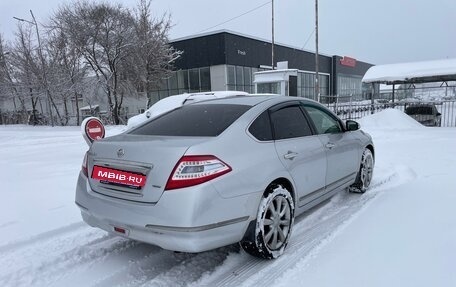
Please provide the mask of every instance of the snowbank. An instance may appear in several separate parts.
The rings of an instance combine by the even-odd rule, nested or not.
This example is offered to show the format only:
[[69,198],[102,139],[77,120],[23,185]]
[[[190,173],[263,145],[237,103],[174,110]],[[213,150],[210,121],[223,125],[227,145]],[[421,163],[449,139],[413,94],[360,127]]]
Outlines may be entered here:
[[397,109],[387,109],[380,112],[364,117],[357,121],[361,124],[361,128],[369,130],[374,129],[400,130],[403,129],[419,129],[425,127],[419,123],[415,120],[403,112]]

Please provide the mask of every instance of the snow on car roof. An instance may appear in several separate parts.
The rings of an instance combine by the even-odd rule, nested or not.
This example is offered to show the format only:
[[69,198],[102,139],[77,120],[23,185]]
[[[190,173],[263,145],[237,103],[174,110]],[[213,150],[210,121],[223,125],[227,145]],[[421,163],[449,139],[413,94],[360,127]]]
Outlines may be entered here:
[[444,59],[440,60],[404,63],[392,64],[372,66],[363,77],[362,81],[366,83],[371,83],[375,82],[380,83],[386,83],[390,84],[408,82],[424,82],[441,81],[456,80],[456,59]]
[[186,104],[205,100],[223,98],[237,96],[241,96],[248,95],[248,93],[239,91],[217,91],[215,92],[208,92],[194,93],[175,95],[164,98],[157,102],[153,105],[147,110],[143,113],[132,117],[128,120],[127,124],[128,128],[132,128],[144,122],[150,118],[152,118]]

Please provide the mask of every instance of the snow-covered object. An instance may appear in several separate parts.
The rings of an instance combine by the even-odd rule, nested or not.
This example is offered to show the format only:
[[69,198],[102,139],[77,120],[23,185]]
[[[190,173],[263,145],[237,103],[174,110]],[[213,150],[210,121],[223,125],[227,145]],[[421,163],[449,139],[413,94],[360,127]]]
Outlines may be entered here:
[[397,109],[385,109],[385,110],[362,118],[358,120],[363,130],[378,129],[394,130],[411,129],[419,129],[425,127],[419,123],[415,120],[403,112]]
[[444,59],[442,60],[426,61],[418,62],[404,63],[381,65],[373,66],[367,71],[362,80],[363,82],[368,83],[376,82],[387,83],[398,82],[410,80],[415,78],[444,76],[449,75],[456,77],[456,59]]
[[176,95],[167,97],[159,101],[153,105],[147,110],[144,113],[131,117],[128,121],[127,125],[128,129],[135,127],[149,119],[157,116],[179,107],[185,104],[195,102],[206,100],[235,96],[244,95],[248,95],[248,93],[236,91],[218,91],[216,92],[212,92],[185,94]]

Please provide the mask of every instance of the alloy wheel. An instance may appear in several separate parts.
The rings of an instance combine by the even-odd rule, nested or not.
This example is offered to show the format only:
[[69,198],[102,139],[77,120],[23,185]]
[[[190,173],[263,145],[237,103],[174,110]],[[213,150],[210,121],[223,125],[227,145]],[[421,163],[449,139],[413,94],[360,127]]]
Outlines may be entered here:
[[291,210],[287,199],[279,195],[274,198],[270,203],[267,209],[263,223],[264,227],[264,241],[267,246],[270,250],[276,250],[281,248],[287,241],[287,237],[290,230],[291,220]]

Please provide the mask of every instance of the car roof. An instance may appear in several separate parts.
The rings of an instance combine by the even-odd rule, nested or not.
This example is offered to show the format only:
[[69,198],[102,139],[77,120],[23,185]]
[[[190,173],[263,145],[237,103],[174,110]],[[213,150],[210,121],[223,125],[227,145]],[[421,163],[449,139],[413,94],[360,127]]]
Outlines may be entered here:
[[271,104],[275,104],[283,102],[300,100],[298,101],[315,102],[310,99],[277,95],[273,94],[269,94],[265,95],[263,94],[261,95],[257,95],[237,96],[229,97],[218,99],[214,99],[192,103],[192,105],[203,104],[235,104],[253,106],[257,105],[264,102],[270,102]]
[[411,106],[415,107],[428,106],[435,106],[435,104],[433,103],[408,103],[407,106],[411,107]]

